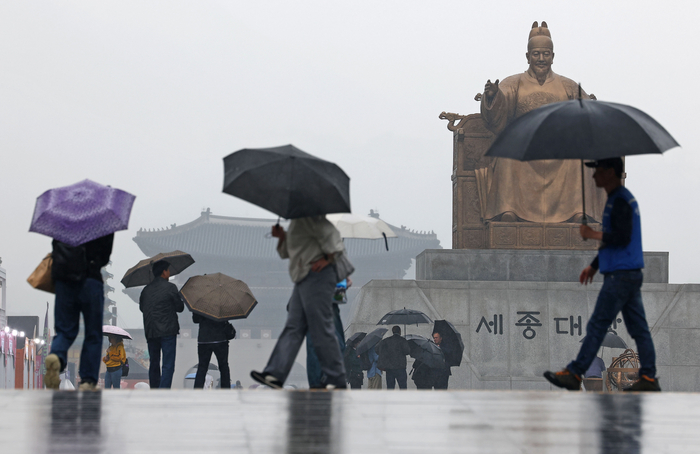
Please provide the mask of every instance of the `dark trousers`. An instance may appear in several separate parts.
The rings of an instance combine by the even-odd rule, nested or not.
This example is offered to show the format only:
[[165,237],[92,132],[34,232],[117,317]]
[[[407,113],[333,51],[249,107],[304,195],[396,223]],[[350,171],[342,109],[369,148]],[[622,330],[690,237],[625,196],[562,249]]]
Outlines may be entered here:
[[433,380],[433,385],[434,389],[448,389],[448,385],[450,374],[449,369],[433,369],[435,372]]
[[[177,335],[147,339],[148,348],[150,360],[149,371],[149,381],[151,389],[159,388],[170,389],[174,372],[176,351],[176,345]],[[161,350],[163,359],[162,370],[161,374]]]
[[194,389],[203,389],[212,354],[213,353],[216,357],[220,373],[220,385],[221,389],[231,389],[230,371],[228,362],[229,348],[229,341],[222,342],[198,344],[198,354],[199,362],[195,378]]
[[405,369],[386,369],[386,377],[387,389],[395,389],[395,385],[397,382],[400,389],[407,389],[407,373]]
[[[306,338],[307,354],[306,368],[307,370],[307,377],[310,388],[317,388],[323,386],[324,379],[320,362],[316,354],[311,337],[310,332],[307,332]],[[336,336],[340,347],[341,353],[344,353],[346,348],[344,331],[340,315],[339,305],[334,303],[333,306],[334,321]]]
[[617,271],[605,274],[604,281],[593,312],[586,328],[586,336],[576,359],[567,366],[570,371],[580,376],[584,374],[596,356],[609,327],[619,312],[621,312],[628,332],[636,342],[641,364],[639,374],[654,378],[656,374],[655,359],[655,350],[646,319],[641,294],[643,275],[641,271]]
[[82,381],[98,382],[103,339],[102,330],[103,320],[104,290],[103,283],[95,279],[89,278],[79,282],[72,282],[59,280],[55,280],[55,306],[54,317],[56,334],[51,345],[51,353],[56,354],[61,362],[61,370],[65,369],[67,362],[67,352],[75,340],[79,332],[81,314],[83,315],[85,334],[80,357],[79,374]]

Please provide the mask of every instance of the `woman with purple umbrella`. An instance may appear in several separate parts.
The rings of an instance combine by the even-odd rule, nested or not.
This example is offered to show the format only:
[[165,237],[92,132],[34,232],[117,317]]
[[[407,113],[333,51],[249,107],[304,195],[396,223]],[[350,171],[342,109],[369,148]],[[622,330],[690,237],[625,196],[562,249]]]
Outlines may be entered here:
[[46,371],[44,381],[47,388],[58,389],[60,384],[59,373],[65,369],[67,362],[67,352],[78,335],[81,313],[84,321],[85,333],[79,366],[80,390],[95,390],[98,381],[102,346],[102,323],[104,300],[104,292],[101,268],[108,264],[115,231],[126,229],[135,197],[127,192],[85,180],[76,184],[46,191],[37,200],[30,230],[52,237],[52,277],[55,282],[55,336],[51,345],[51,351],[45,360]]

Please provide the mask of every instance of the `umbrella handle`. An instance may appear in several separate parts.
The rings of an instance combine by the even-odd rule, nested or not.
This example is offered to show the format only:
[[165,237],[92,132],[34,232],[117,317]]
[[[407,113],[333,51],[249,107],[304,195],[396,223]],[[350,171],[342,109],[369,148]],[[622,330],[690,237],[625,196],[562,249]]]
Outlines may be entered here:
[[386,250],[389,251],[388,244],[388,240],[385,232],[382,232],[383,238],[384,236]]

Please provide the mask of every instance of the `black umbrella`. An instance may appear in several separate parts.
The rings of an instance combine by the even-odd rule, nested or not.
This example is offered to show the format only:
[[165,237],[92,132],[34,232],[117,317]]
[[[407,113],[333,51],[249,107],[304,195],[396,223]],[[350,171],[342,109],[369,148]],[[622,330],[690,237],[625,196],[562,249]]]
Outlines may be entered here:
[[445,359],[448,365],[457,367],[461,365],[462,356],[465,346],[460,332],[455,328],[453,324],[445,320],[436,320],[434,325],[433,334],[439,332],[443,339],[443,344],[448,344],[452,347],[445,352]]
[[367,334],[363,332],[356,332],[346,340],[346,344],[347,346],[351,346],[356,343],[359,342],[365,338]]
[[434,369],[440,369],[445,367],[445,359],[444,352],[431,340],[419,335],[413,334],[408,334],[405,337],[409,343],[410,351],[410,356],[423,363],[428,367]]
[[356,349],[358,354],[362,354],[378,344],[382,339],[384,335],[388,330],[387,328],[378,328],[366,335],[358,345]]
[[[602,343],[601,342],[601,347],[616,348],[626,349],[628,348],[626,344],[622,338],[612,332],[608,331]],[[585,336],[580,342],[582,343],[585,339]]]
[[[534,110],[518,118],[505,128],[487,151],[486,156],[510,158],[522,161],[549,159],[581,159],[581,173],[583,182],[583,159],[595,160],[641,154],[662,153],[667,150],[679,146],[673,137],[657,122],[647,114],[631,106],[594,100],[579,99],[549,104]],[[586,222],[584,199],[583,218]]]
[[380,325],[404,325],[426,323],[432,323],[432,321],[426,314],[421,311],[403,308],[403,309],[392,311],[384,315],[381,320],[376,324]]
[[154,277],[152,270],[152,266],[156,261],[165,260],[170,264],[169,268],[171,275],[177,275],[195,262],[191,255],[181,251],[177,250],[176,251],[165,253],[160,253],[152,257],[140,261],[133,267],[129,269],[121,280],[121,283],[127,288],[146,285],[153,281]]
[[224,183],[223,192],[240,198],[270,211],[284,218],[289,219],[334,213],[350,212],[349,178],[342,169],[335,164],[315,157],[302,151],[291,145],[272,148],[250,149],[242,149],[224,158]]

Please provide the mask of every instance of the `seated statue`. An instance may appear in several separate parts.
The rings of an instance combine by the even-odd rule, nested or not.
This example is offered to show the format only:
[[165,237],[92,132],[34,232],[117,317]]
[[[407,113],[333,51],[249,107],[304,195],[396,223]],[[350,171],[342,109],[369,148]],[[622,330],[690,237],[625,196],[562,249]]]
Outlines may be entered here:
[[[526,221],[544,223],[579,222],[583,212],[581,186],[581,163],[577,160],[541,160],[524,162],[496,157],[487,167],[476,172],[480,199],[485,205],[482,210],[484,220],[499,221]],[[546,21],[540,27],[535,21],[530,32],[526,56],[529,66],[526,72],[493,82],[487,81],[481,101],[481,115],[488,129],[497,135],[513,120],[530,111],[547,104],[579,98],[596,99],[579,90],[578,84],[572,80],[554,73],[551,68],[554,58],[553,43]],[[586,169],[585,179],[586,197],[586,213],[600,222],[605,200],[605,193],[592,184],[591,169]]]

